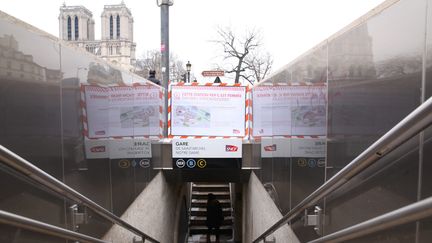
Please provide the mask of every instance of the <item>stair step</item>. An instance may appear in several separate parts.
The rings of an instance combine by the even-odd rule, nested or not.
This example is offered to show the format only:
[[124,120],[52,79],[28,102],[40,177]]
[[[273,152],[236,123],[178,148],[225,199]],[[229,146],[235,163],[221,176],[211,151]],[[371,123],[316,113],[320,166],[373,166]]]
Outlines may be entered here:
[[191,184],[194,186],[210,186],[208,187],[215,186],[229,186],[229,183],[223,183],[207,182],[209,183],[202,182],[196,183],[198,182],[195,182]]
[[[192,195],[192,199],[207,200],[208,198],[208,193],[204,192],[193,192]],[[218,200],[230,199],[230,193],[228,192],[213,192],[213,193]]]
[[[189,231],[190,235],[199,234],[207,234],[208,228],[205,226],[191,226]],[[223,235],[232,235],[232,227],[230,226],[221,226],[220,230],[220,234]]]
[[192,188],[192,192],[229,192],[229,186],[193,186]]
[[[206,217],[207,215],[207,214],[206,210],[200,210],[202,211],[195,210],[191,210],[190,212],[191,216],[195,216]],[[226,216],[231,216],[231,210],[226,208],[223,208],[223,214],[224,218]]]
[[[206,208],[207,206],[207,202],[191,202],[191,207],[194,208]],[[224,208],[229,208],[231,207],[231,203],[229,202],[220,202],[221,207]]]
[[[191,225],[189,226],[206,226],[206,220],[205,218],[203,219],[191,219],[189,224]],[[226,226],[234,224],[233,223],[233,222],[231,218],[226,218],[228,219],[224,219],[223,223],[222,221],[222,226]]]

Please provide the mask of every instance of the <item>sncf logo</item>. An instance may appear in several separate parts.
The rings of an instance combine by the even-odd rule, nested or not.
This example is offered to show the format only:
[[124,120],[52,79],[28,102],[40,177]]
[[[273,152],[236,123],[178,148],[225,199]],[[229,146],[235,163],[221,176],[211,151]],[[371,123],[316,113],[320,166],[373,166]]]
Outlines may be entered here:
[[277,151],[277,147],[276,144],[272,144],[274,145],[264,146],[264,151]]
[[238,151],[238,147],[233,145],[226,145],[226,152],[237,152]]
[[104,131],[96,131],[95,134],[98,135],[104,135],[107,133]]
[[105,152],[105,148],[106,150],[105,146],[96,146],[91,148],[90,147],[90,151],[96,153],[101,152]]

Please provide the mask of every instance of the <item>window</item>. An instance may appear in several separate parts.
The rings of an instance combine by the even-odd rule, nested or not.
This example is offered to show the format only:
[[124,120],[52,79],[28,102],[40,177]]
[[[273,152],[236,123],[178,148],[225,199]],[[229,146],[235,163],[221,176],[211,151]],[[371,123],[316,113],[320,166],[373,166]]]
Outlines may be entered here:
[[72,39],[71,28],[71,18],[72,17],[68,16],[67,23],[67,30],[68,40],[71,40]]
[[113,16],[110,16],[110,39],[113,39]]
[[87,20],[87,40],[91,39],[90,38],[90,20]]
[[120,39],[120,19],[119,15],[117,15],[116,22],[117,27],[117,31],[116,36],[117,34],[117,39]]
[[78,40],[78,35],[79,29],[78,22],[78,18],[79,17],[75,16],[75,40]]

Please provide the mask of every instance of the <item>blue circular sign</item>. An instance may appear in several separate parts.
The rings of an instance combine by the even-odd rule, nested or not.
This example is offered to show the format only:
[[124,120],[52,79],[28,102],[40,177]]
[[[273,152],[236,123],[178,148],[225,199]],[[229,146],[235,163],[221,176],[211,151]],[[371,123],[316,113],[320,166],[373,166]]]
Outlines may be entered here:
[[190,159],[186,161],[188,162],[186,163],[189,168],[194,168],[196,165],[196,161],[194,159]]
[[314,159],[309,159],[308,162],[309,167],[313,168],[317,165],[317,161]]

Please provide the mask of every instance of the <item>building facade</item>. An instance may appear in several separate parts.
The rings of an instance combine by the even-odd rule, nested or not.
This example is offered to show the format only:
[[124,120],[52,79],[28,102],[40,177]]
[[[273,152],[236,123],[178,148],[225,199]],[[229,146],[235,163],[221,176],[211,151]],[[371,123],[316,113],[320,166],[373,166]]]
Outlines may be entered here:
[[130,71],[135,63],[135,55],[136,43],[133,42],[133,18],[130,9],[129,10],[123,2],[116,5],[105,5],[101,17],[101,40],[95,40],[95,21],[94,23],[92,12],[83,6],[68,6],[64,5],[60,7],[59,24],[59,35],[60,39],[71,43],[76,46],[84,48],[89,52],[120,66]]
[[61,79],[62,75],[60,70],[47,68],[36,63],[32,55],[24,53],[19,50],[19,43],[13,35],[8,35],[4,34],[6,35],[0,36],[0,79],[8,80],[33,82],[54,83]]

